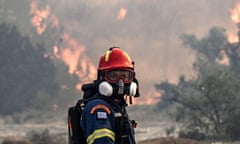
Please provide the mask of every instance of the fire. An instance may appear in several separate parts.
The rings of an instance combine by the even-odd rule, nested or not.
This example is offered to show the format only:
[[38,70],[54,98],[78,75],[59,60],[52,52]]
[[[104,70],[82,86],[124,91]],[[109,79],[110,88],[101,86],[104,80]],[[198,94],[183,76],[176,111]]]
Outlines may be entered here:
[[[233,22],[237,24],[238,30],[240,27],[240,3],[237,3],[234,8],[230,9],[230,16]],[[239,42],[239,39],[237,35],[229,34],[228,32],[228,40],[230,43],[234,43]]]
[[[65,32],[61,34],[62,41],[61,45],[57,44],[58,42],[52,47],[54,60],[55,59],[61,61],[68,66],[68,73],[72,75],[72,74],[76,75],[79,79],[79,83],[75,86],[76,89],[80,91],[83,83],[91,82],[91,81],[95,79],[97,72],[96,67],[89,58],[86,54],[86,50],[85,46],[80,43],[69,34]],[[46,4],[42,7],[40,8],[38,4],[35,0],[31,0],[30,8],[31,22],[32,24],[36,29],[39,35],[42,35],[43,31],[44,33],[46,29],[49,26],[58,28],[61,24],[58,18],[51,13],[51,9],[50,5]],[[149,105],[157,103],[160,100],[161,94],[157,92],[153,93],[151,92],[146,95],[152,96],[150,97],[143,97],[139,99],[136,99],[136,104],[142,105],[143,104],[149,104]],[[122,20],[124,20],[127,14],[127,9],[125,8],[120,8],[118,14],[117,19],[121,21]],[[69,87],[66,85],[62,85],[61,89],[66,89]],[[54,109],[57,109],[57,105],[53,105]],[[45,56],[49,56],[48,54]]]
[[228,42],[233,43],[238,42],[238,37],[237,36],[232,34],[228,34]]
[[236,23],[240,23],[240,3],[238,3],[234,8],[230,10],[231,15],[231,19]]
[[127,14],[127,9],[125,8],[121,8],[119,11],[117,19],[120,20],[124,20]]
[[[87,56],[85,53],[85,47],[82,45],[76,40],[66,33],[65,33],[61,36],[63,41],[63,45],[65,46],[61,46],[61,47],[57,45],[53,46],[53,53],[55,58],[62,61],[67,65],[69,69],[68,70],[69,74],[74,74],[78,76],[79,78],[79,82],[76,86],[76,90],[81,90],[81,87],[83,83],[92,81],[95,77],[96,73],[96,68],[95,66]],[[49,27],[49,22],[51,27],[59,27],[59,21],[57,17],[52,14],[50,10],[51,10],[49,5],[47,4],[42,8],[40,9],[37,2],[33,0],[32,0],[30,4],[30,8],[31,22],[32,24],[36,29],[39,35],[41,35],[46,29],[48,25]]]
[[69,74],[74,74],[78,76],[80,80],[80,82],[76,85],[76,89],[81,90],[82,83],[89,82],[95,78],[96,74],[96,68],[95,66],[86,55],[85,52],[85,47],[77,42],[77,41],[67,34],[64,34],[63,37],[63,41],[65,41],[65,45],[68,47],[62,48],[61,52],[55,45],[55,52],[60,54],[56,54],[56,57],[60,57],[60,58],[69,68]]
[[47,21],[50,22],[52,27],[57,27],[59,26],[59,22],[56,16],[52,15],[51,16],[50,10],[50,6],[47,4],[46,3],[44,7],[40,9],[37,2],[33,0],[32,0],[30,4],[30,8],[31,22],[32,24],[36,29],[39,35],[40,35],[46,30],[47,26]]
[[66,41],[68,46],[70,47],[68,47],[63,49],[60,55],[61,59],[62,57],[63,62],[69,66],[69,73],[71,74],[75,74],[73,73],[77,72],[78,66],[78,61],[81,54],[84,50],[84,47],[78,44],[76,40],[71,39],[69,35],[65,34],[63,37],[64,41]]
[[31,22],[36,29],[38,33],[38,34],[42,34],[45,30],[47,26],[45,22],[45,21],[48,17],[49,15],[50,9],[49,5],[46,5],[44,9],[41,10],[39,9],[36,1],[31,1],[30,8],[30,14],[32,17]]
[[80,49],[77,49],[67,48],[63,50],[61,54],[61,57],[62,59],[65,63],[66,64],[69,66],[69,72],[70,74],[74,74],[77,70],[79,55],[80,57]]
[[54,47],[53,45],[53,53],[56,58],[60,58],[59,52],[59,48],[55,45]]

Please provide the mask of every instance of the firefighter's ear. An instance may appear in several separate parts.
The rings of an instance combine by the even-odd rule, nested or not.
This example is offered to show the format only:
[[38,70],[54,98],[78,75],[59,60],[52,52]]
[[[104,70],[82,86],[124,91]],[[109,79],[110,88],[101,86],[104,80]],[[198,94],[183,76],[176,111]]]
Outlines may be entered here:
[[111,84],[106,81],[103,81],[102,83],[101,81],[98,87],[98,90],[101,95],[106,96],[108,97],[112,95],[113,91],[113,86],[112,88]]

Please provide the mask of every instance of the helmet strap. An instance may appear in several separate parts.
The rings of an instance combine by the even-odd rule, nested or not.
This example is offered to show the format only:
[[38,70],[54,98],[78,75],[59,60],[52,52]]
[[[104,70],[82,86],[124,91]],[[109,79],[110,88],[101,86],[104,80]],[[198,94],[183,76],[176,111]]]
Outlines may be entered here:
[[97,78],[98,81],[103,81],[105,76],[105,72],[103,71],[98,71]]

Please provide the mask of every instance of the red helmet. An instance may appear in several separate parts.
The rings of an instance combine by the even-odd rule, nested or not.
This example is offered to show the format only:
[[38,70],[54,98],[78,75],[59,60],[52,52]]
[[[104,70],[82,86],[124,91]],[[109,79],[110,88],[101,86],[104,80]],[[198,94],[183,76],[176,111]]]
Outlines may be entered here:
[[120,47],[112,47],[114,48],[110,48],[108,51],[107,50],[103,56],[101,56],[98,67],[98,71],[107,70],[122,68],[130,69],[134,69],[133,61],[131,59],[127,53],[119,48]]

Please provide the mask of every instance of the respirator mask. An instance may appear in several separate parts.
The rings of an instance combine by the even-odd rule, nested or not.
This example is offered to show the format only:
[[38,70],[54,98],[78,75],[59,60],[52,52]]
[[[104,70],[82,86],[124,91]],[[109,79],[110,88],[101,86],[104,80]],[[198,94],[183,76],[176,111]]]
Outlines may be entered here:
[[114,97],[115,99],[119,99],[119,100],[123,99],[124,95],[131,96],[135,96],[137,92],[137,83],[133,81],[134,79],[134,74],[133,70],[110,70],[104,72],[104,80],[99,83],[98,89],[100,94],[104,96],[110,97]]

